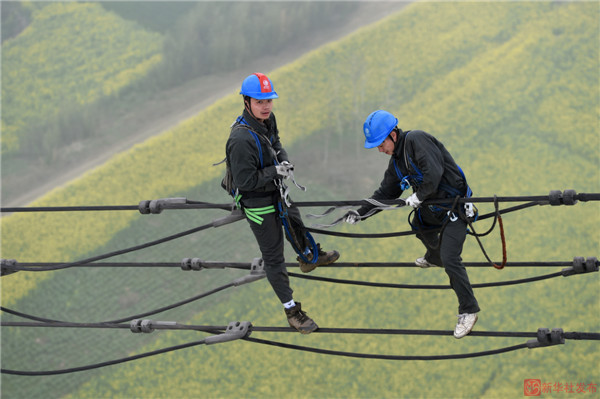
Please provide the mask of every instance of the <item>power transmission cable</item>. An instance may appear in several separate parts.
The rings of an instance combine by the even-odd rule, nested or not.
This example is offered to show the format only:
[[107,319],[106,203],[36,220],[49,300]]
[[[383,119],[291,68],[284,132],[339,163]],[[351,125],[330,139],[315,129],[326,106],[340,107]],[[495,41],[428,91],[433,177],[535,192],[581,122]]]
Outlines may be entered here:
[[[104,254],[78,261],[44,268],[23,268],[20,270],[33,271],[41,271],[58,270],[97,261],[150,247],[203,230],[209,227],[217,227],[243,218],[240,211],[235,219],[233,211],[228,221],[224,222],[217,220],[205,225],[161,239],[125,249]],[[576,194],[574,190],[565,190],[565,192],[551,191],[549,196],[525,197],[498,197],[456,198],[455,203],[468,201],[472,202],[492,202],[496,205],[502,201],[522,201],[526,199],[537,201],[545,201],[552,205],[573,205],[579,200],[583,201],[600,200],[600,194]],[[184,206],[217,207],[221,209],[231,209],[231,205],[202,203],[190,201],[184,198],[169,198],[153,201],[142,201],[137,209],[144,213],[154,212],[159,214],[167,205],[177,210]],[[73,208],[75,210],[107,210],[112,207],[45,207],[45,211],[61,209],[62,211]],[[16,211],[33,211],[34,208],[1,208],[3,212]],[[404,199],[390,201],[381,201],[404,205]],[[423,203],[437,203],[441,200],[428,200]],[[10,269],[10,265],[3,265],[3,271]],[[354,237],[369,237],[366,235],[354,235]],[[119,210],[128,206],[117,206]],[[495,216],[499,214],[498,208],[495,213]],[[40,207],[35,211],[43,211]],[[321,201],[321,205],[328,201]],[[346,204],[348,200],[340,202]],[[368,202],[367,199],[359,202]],[[415,234],[411,232],[402,234]]]
[[[227,337],[232,325],[240,325],[240,323],[230,323],[228,327],[210,326],[193,326],[178,325],[173,322],[163,322],[141,321],[142,330],[136,331],[138,320],[133,320],[130,325],[118,324],[62,323],[18,323],[2,322],[2,327],[65,327],[88,328],[129,328],[134,332],[151,332],[155,329],[182,330],[194,330],[217,334],[225,329],[225,333],[209,342],[210,338],[170,347],[129,357],[78,367],[48,371],[23,371],[7,369],[0,369],[1,373],[26,376],[44,376],[79,372],[126,362],[203,344],[225,342],[240,339],[251,342],[291,349],[329,355],[368,359],[399,360],[407,361],[416,360],[441,360],[462,359],[494,355],[525,348],[535,348],[563,344],[565,339],[588,340],[600,340],[600,333],[564,332],[560,329],[538,329],[538,333],[508,332],[471,332],[471,336],[532,337],[537,337],[537,340],[531,340],[526,343],[502,348],[471,353],[444,355],[395,355],[369,354],[325,349],[295,345],[286,343],[248,337],[252,331],[259,331],[296,332],[293,328],[269,327],[253,327],[249,322],[245,322],[247,327]],[[425,330],[355,329],[325,328],[319,328],[316,333],[384,334],[407,335],[452,335],[452,331]]]
[[[403,329],[357,328],[346,328],[321,327],[313,333],[320,334],[347,334],[370,335],[399,335],[422,336],[453,336],[453,331],[447,330]],[[51,323],[41,322],[13,322],[1,321],[0,326],[5,327],[57,328],[122,329],[132,330],[132,323],[92,323],[70,322],[55,322]],[[147,320],[151,328],[146,332],[150,333],[156,330],[174,330],[207,332],[216,334],[228,329],[225,325],[190,325],[173,322]],[[474,331],[469,332],[469,337],[510,338],[536,338],[539,333],[524,331]],[[562,338],[574,340],[587,340],[600,341],[600,333],[586,332],[561,332]],[[251,325],[251,332],[294,333],[298,333],[293,327],[265,326],[257,326]]]
[[[307,347],[247,337],[236,337],[252,342],[323,354],[351,357],[394,360],[434,360],[457,359],[492,355],[509,352],[519,349],[553,345],[564,342],[563,332],[543,335],[538,331],[538,342],[523,344],[487,351],[465,354],[426,356],[404,356],[354,353]],[[481,216],[479,220],[536,205],[573,205],[578,201],[591,201],[600,200],[600,194],[576,194],[573,189],[563,192],[551,191],[549,196],[457,198],[454,203],[462,203],[495,202],[496,212]],[[180,198],[143,201],[137,206],[54,207],[36,208],[0,208],[1,212],[83,211],[114,210],[139,210],[142,214],[159,213],[164,209],[197,209],[214,208],[226,210],[232,210],[231,204],[213,204],[190,201]],[[34,268],[21,266],[20,270],[36,271],[47,270],[57,270],[70,267],[88,265],[92,262],[134,251],[174,239],[211,227],[215,227],[241,219],[239,216],[225,222],[216,222],[148,243],[71,263]],[[107,366],[206,343],[206,339],[129,357],[92,365],[61,370],[36,372],[25,372],[3,369],[1,373],[25,375],[51,375],[69,373]],[[524,279],[494,283],[474,284],[473,288],[515,284],[592,271],[598,271],[597,261],[589,262],[581,261],[570,270],[566,269],[561,272]],[[406,288],[449,289],[449,286],[387,284],[324,278],[316,276],[309,276],[290,273],[290,276],[323,281],[359,285],[371,285],[379,287]],[[167,307],[126,318],[100,323],[102,328],[111,327],[118,323],[145,316],[167,310],[206,296],[237,284],[231,283],[211,291]],[[339,206],[350,206],[363,205],[366,200],[360,201],[329,201],[295,203],[297,207],[330,205]],[[2,310],[15,315],[41,321],[41,325],[57,327],[65,322],[41,318],[2,308]],[[521,202],[525,200],[532,202],[503,210],[498,209],[497,202]],[[405,206],[403,199],[391,201],[385,205]],[[444,204],[448,199],[424,201],[428,204]],[[3,262],[2,270],[9,269],[16,265]],[[385,234],[407,235],[411,232]],[[215,329],[207,332],[218,333]],[[367,235],[357,235],[357,237],[367,237]],[[140,327],[144,330],[144,320]],[[3,322],[1,326],[10,326]],[[257,280],[255,275],[251,281]],[[95,328],[89,324],[87,328]],[[329,329],[321,329],[322,333]],[[478,335],[476,331],[470,335]]]
[[0,373],[13,375],[28,376],[46,376],[72,373],[90,370],[108,366],[127,362],[174,351],[200,345],[205,344],[205,340],[202,340],[169,347],[141,354],[109,361],[83,366],[59,370],[45,371],[25,371],[0,368]]
[[[83,268],[102,268],[106,269],[115,268],[181,268],[181,262],[95,262],[76,266]],[[417,268],[414,262],[336,262],[332,264],[319,266],[320,269],[325,268],[344,268],[348,267],[357,268]],[[549,267],[572,266],[574,261],[554,261],[546,262],[524,261],[513,261],[506,264],[506,268],[543,267]],[[208,261],[200,261],[200,267],[207,269],[219,269],[228,268],[244,270],[250,269],[250,263],[244,262]],[[21,270],[20,267],[50,267],[64,264],[64,262],[18,262],[11,266],[15,270]],[[490,266],[488,262],[463,262],[464,267],[489,268]],[[283,265],[289,268],[298,268],[298,262],[287,262]]]
[[[125,317],[119,319],[100,322],[96,322],[99,324],[112,324],[124,322],[152,315],[176,308],[216,293],[228,288],[235,286],[235,283],[230,283],[181,301],[173,304],[149,311],[143,313]],[[0,310],[17,316],[34,320],[51,323],[62,323],[65,321],[44,318],[23,313],[0,306]]]
[[[56,265],[43,268],[31,268],[27,267],[20,269],[26,271],[52,271],[59,270],[90,263],[95,261],[109,258],[127,253],[136,251],[167,242],[188,235],[204,230],[210,227],[214,227],[212,223],[204,225],[179,233],[156,240],[124,249],[115,251],[100,255],[77,261],[74,262]],[[6,268],[5,264],[4,268]]]
[[[339,279],[330,278],[318,276],[297,274],[298,273],[289,273],[289,276],[316,281],[353,285],[366,286],[384,288],[413,289],[452,289],[451,285],[430,285],[408,284],[381,283],[373,282]],[[470,284],[472,288],[481,288],[503,286],[514,285],[544,280],[560,276],[564,276],[563,271],[550,274],[516,280],[474,284]]]
[[[150,213],[154,210],[158,213],[164,209],[214,209],[231,210],[233,204],[218,204],[187,200],[186,198],[163,198],[165,199],[141,201],[139,205],[126,205],[72,206],[34,207],[0,207],[0,213],[29,212],[54,212],[77,211],[110,211],[135,210]],[[496,201],[503,202],[522,202],[529,201],[553,205],[572,205],[578,201],[584,202],[600,200],[600,193],[577,193],[573,190],[567,190],[563,193],[557,190],[552,190],[549,195],[527,196],[511,196],[477,197],[462,198],[458,199],[458,203],[492,203]],[[294,202],[295,207],[311,207],[332,206],[343,207],[369,205],[368,200],[313,201],[306,201]],[[404,199],[378,200],[383,204],[391,206],[405,206]],[[422,202],[426,205],[441,204],[447,203],[449,199],[430,199]]]

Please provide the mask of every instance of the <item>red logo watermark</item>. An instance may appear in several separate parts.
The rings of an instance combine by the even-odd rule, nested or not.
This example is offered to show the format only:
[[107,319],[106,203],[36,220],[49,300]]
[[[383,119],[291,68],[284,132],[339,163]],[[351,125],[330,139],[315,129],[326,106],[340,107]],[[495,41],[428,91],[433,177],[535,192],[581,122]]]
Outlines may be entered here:
[[544,394],[557,393],[576,394],[597,393],[597,383],[571,383],[549,382],[543,382],[539,379],[524,379],[524,396],[540,396]]
[[524,382],[524,395],[527,396],[540,396],[541,394],[541,380],[537,379],[525,379]]

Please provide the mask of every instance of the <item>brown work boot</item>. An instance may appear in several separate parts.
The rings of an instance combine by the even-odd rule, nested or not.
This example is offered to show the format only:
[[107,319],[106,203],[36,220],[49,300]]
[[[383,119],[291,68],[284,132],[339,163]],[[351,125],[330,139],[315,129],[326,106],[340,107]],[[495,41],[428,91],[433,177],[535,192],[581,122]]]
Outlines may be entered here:
[[312,319],[307,316],[305,312],[301,310],[301,304],[298,302],[296,302],[294,307],[285,310],[288,320],[289,325],[297,330],[303,334],[309,334],[319,328]]
[[[316,263],[307,263],[302,260],[299,256],[297,258],[301,271],[305,273],[308,273],[314,270],[316,267],[326,265],[333,263],[338,260],[340,255],[338,251],[332,250],[334,251],[325,252],[321,250],[320,244],[317,244],[318,253],[318,257]],[[312,253],[306,256],[309,261],[313,259]]]

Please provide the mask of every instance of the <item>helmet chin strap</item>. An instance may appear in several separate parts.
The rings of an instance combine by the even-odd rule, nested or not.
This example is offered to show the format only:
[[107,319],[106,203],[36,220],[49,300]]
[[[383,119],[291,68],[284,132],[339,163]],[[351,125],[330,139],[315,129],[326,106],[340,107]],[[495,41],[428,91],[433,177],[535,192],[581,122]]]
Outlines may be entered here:
[[399,128],[395,128],[391,131],[395,133],[396,138],[394,140],[391,136],[391,132],[390,134],[390,138],[394,143],[394,148],[396,148],[399,142],[399,137],[402,131]]
[[244,100],[245,108],[250,114],[254,119],[260,122],[261,120],[254,115],[251,108],[251,97],[247,96],[244,96]]

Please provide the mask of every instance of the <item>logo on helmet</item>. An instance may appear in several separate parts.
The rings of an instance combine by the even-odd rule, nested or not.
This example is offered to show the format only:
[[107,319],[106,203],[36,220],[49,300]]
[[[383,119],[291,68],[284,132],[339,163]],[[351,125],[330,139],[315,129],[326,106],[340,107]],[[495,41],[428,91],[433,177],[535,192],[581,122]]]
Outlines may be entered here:
[[365,128],[364,131],[364,133],[366,137],[370,137],[371,135],[370,130],[369,128]]
[[269,80],[265,77],[266,78],[262,80],[262,87],[261,91],[264,92],[271,92],[271,86]]

